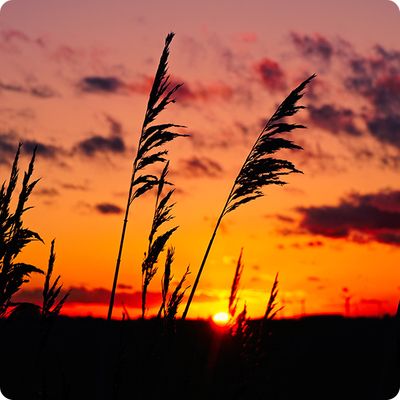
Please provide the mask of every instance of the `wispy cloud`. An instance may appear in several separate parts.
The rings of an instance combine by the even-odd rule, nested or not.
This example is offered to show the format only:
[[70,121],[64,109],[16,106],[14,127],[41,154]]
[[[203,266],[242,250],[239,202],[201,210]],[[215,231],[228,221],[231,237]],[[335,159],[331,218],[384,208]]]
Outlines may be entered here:
[[37,84],[32,85],[32,84],[23,85],[14,83],[7,83],[0,81],[0,92],[3,91],[18,93],[28,94],[34,97],[42,99],[46,99],[56,97],[59,95],[54,89],[47,85],[41,84],[37,85]]
[[355,136],[359,136],[363,133],[356,124],[356,113],[350,108],[339,107],[333,104],[325,104],[319,107],[310,104],[307,108],[308,110],[310,119],[313,124],[333,133],[343,132]]
[[296,33],[297,32],[292,32],[290,36],[293,43],[302,56],[315,58],[328,62],[330,61],[335,51],[334,46],[330,40],[324,36],[318,33],[314,33],[313,35]]
[[216,161],[206,157],[200,157],[194,156],[191,158],[180,160],[180,166],[179,173],[189,177],[217,177],[221,175],[223,171],[222,166]]

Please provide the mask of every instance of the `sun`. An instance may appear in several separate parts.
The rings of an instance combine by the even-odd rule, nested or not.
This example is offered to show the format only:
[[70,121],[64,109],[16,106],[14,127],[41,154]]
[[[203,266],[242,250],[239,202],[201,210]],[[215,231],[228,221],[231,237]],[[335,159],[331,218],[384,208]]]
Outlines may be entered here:
[[218,326],[222,327],[226,326],[229,321],[229,314],[226,312],[222,311],[213,315],[212,319],[214,323]]

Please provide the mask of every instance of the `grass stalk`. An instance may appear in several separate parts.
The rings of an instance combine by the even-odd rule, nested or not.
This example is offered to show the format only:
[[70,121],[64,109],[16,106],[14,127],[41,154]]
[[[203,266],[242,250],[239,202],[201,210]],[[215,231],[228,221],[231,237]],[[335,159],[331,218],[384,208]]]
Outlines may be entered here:
[[182,316],[183,321],[186,318],[196,290],[207,259],[223,217],[243,204],[247,203],[263,196],[262,187],[267,185],[274,184],[282,185],[287,184],[280,178],[291,173],[301,173],[291,162],[284,160],[271,157],[277,151],[283,149],[301,149],[301,147],[286,139],[276,136],[282,133],[287,133],[298,128],[305,128],[305,126],[297,124],[290,124],[285,122],[285,118],[293,115],[305,107],[296,105],[297,101],[301,99],[303,95],[302,91],[315,76],[315,73],[301,83],[298,87],[294,89],[280,105],[272,116],[268,121],[256,140],[238,174],[234,182],[221,213],[218,218],[198,271]]
[[173,95],[180,88],[181,84],[175,85],[170,88],[170,78],[168,74],[168,67],[169,47],[174,36],[174,33],[169,33],[166,37],[164,47],[154,79],[150,93],[135,158],[133,162],[132,171],[130,182],[121,235],[111,291],[107,320],[111,320],[114,304],[119,272],[121,264],[129,213],[133,201],[158,185],[158,179],[156,176],[146,173],[146,167],[158,163],[167,161],[165,157],[169,152],[162,148],[166,143],[173,140],[178,137],[187,135],[177,133],[170,130],[176,128],[184,128],[184,126],[171,123],[155,124],[154,122],[158,115],[171,103],[175,102]]

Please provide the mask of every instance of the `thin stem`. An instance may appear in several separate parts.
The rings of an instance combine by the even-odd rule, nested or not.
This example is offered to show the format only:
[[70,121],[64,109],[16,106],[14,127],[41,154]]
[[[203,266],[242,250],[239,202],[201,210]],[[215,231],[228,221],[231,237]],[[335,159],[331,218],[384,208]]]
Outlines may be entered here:
[[112,317],[112,313],[114,304],[117,284],[119,271],[122,257],[122,253],[125,236],[128,219],[129,212],[132,201],[131,200],[136,169],[136,158],[133,168],[131,181],[124,218],[119,248],[116,264],[113,282],[108,312],[107,320],[110,321]]
[[201,275],[205,264],[212,246],[214,240],[218,229],[224,215],[232,193],[234,187],[232,187],[231,193],[230,193],[223,209],[218,219],[211,238],[209,242],[201,264],[195,280],[193,285],[186,305],[182,316],[182,320],[185,320],[188,312],[195,292]]
[[[142,270],[142,319],[146,318],[145,317],[146,306],[147,288],[149,284],[149,279],[148,277],[150,272],[149,272],[147,263],[146,262],[144,273]],[[150,254],[151,249],[155,232],[155,228],[156,218],[157,211],[161,194],[159,190],[158,190],[155,203],[154,209],[153,220],[149,237],[148,250],[147,255]],[[161,186],[161,181],[160,184]]]
[[143,139],[143,133],[145,129],[145,125],[146,117],[148,112],[148,108],[146,108],[145,117],[142,125],[141,132],[135,158],[133,164],[130,185],[125,212],[120,242],[116,264],[114,275],[113,283],[111,292],[110,299],[108,314],[107,319],[109,322],[112,318],[112,314],[115,298],[116,289],[117,285],[119,272],[122,256],[123,247],[124,243],[126,230],[128,221],[129,210],[133,200],[132,198],[133,186],[135,179],[136,172],[138,159],[139,150],[141,146]]
[[190,293],[187,304],[186,303],[185,309],[182,316],[182,320],[185,320],[191,304],[193,297],[198,285],[199,280],[203,270],[210,251],[216,235],[217,231],[224,216],[231,200],[231,197],[234,192],[235,187],[237,183],[237,180],[241,173],[245,165],[249,159],[256,145],[264,131],[264,129],[259,135],[257,139],[252,148],[248,154],[246,159],[241,168],[233,184],[223,209],[218,219],[211,238],[209,242],[201,264],[195,280]]

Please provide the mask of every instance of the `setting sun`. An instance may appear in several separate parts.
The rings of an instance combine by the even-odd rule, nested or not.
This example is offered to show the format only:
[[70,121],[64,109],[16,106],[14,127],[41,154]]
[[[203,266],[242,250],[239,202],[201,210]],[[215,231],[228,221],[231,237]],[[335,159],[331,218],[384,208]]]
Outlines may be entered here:
[[215,324],[219,326],[224,326],[228,323],[229,319],[229,314],[226,312],[222,311],[213,315],[212,319]]

